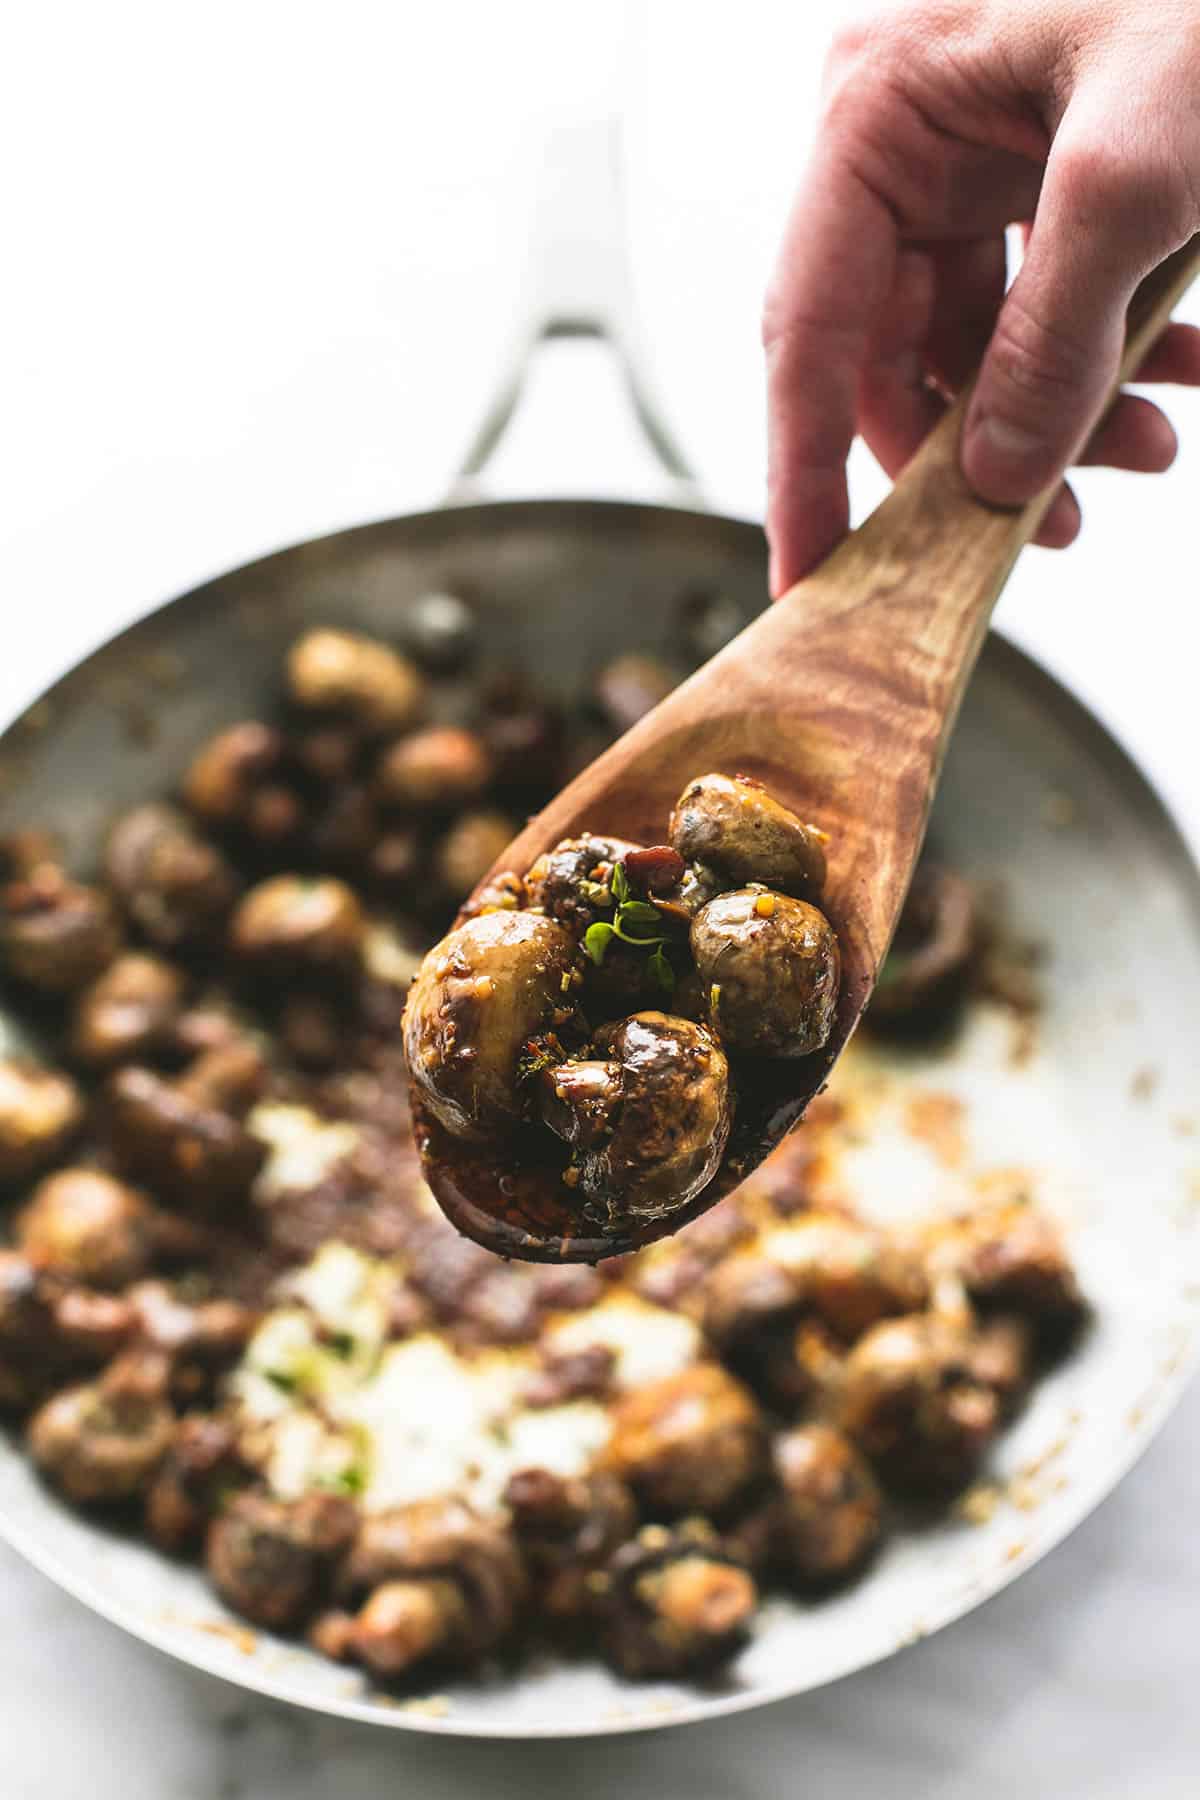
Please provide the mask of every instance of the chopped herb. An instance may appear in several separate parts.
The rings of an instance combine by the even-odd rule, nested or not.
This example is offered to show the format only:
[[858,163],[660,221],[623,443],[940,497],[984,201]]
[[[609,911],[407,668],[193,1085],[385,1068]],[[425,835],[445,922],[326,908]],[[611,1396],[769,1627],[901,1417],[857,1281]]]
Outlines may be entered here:
[[582,897],[594,905],[604,908],[611,907],[614,903],[613,891],[609,884],[581,878],[578,884],[579,891]]
[[612,874],[610,879],[613,897],[618,906],[624,905],[630,899],[630,892],[628,879],[622,863],[617,862],[613,867]]
[[295,1375],[281,1370],[265,1370],[264,1374],[266,1379],[282,1392],[288,1394],[295,1392],[298,1384]]
[[317,1487],[324,1491],[352,1497],[362,1494],[366,1486],[366,1477],[363,1469],[355,1465],[351,1465],[336,1473],[319,1476],[316,1482]]
[[651,977],[665,994],[670,995],[674,990],[676,981],[675,972],[660,942],[655,948],[648,961],[648,967]]
[[529,1039],[518,1062],[517,1075],[518,1082],[524,1082],[532,1079],[561,1058],[562,1049],[556,1037],[549,1033],[545,1039]]
[[340,1331],[332,1334],[328,1340],[328,1346],[332,1352],[340,1358],[347,1359],[353,1355],[356,1347],[356,1339],[351,1333]]
[[602,922],[596,922],[589,927],[584,937],[584,947],[587,954],[596,965],[600,966],[610,943],[618,934],[615,926]]

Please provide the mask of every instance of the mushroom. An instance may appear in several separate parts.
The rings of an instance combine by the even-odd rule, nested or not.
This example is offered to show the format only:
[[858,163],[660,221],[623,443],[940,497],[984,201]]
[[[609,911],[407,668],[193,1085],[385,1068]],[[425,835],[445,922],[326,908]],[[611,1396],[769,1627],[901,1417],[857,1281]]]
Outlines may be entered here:
[[381,641],[341,630],[317,629],[304,634],[293,646],[287,657],[287,681],[290,698],[303,711],[340,716],[372,733],[398,732],[411,724],[424,704],[426,684],[418,669],[406,658]]
[[687,863],[700,863],[714,870],[731,886],[757,882],[800,899],[818,897],[825,881],[825,833],[803,822],[753,778],[713,773],[688,783],[670,816],[669,840]]
[[462,815],[446,832],[437,845],[434,854],[434,869],[439,889],[455,903],[459,903],[472,893],[503,854],[516,831],[513,821],[505,814],[493,811],[473,811]]
[[83,1100],[75,1083],[66,1075],[21,1058],[0,1057],[0,1187],[23,1182],[61,1153],[79,1130],[84,1116]]
[[907,1026],[918,1028],[938,1022],[963,994],[976,938],[975,901],[969,884],[956,872],[925,862],[917,870],[904,905],[890,951],[880,971],[867,1014],[872,1025],[894,1030]]
[[248,1480],[248,1473],[237,1453],[235,1432],[230,1422],[214,1415],[192,1414],[178,1420],[171,1442],[146,1493],[144,1521],[149,1535],[160,1548],[175,1554],[200,1545],[209,1522],[231,1495]]
[[281,776],[286,767],[287,743],[281,731],[258,721],[248,721],[225,728],[208,741],[193,758],[183,781],[183,796],[191,811],[205,824],[224,829],[239,828],[256,841],[277,844],[294,836],[303,818],[300,798]]
[[244,1198],[265,1159],[266,1147],[246,1130],[240,1118],[260,1088],[265,1066],[255,1046],[245,1043],[206,1053],[178,1080],[171,1083],[145,1067],[129,1066],[118,1071],[108,1085],[109,1138],[119,1165],[162,1196],[210,1214]]
[[614,1474],[602,1471],[570,1478],[538,1466],[516,1472],[510,1479],[502,1496],[535,1590],[541,1615],[557,1623],[580,1619],[595,1612],[601,1587],[598,1577],[615,1550],[632,1536],[637,1526],[637,1509],[629,1487]]
[[95,977],[117,954],[121,935],[110,900],[100,889],[73,882],[57,864],[40,863],[23,878],[9,883],[0,895],[0,964],[12,977],[30,987],[53,994],[71,993]]
[[880,1323],[859,1340],[848,1357],[838,1423],[869,1457],[887,1482],[905,1490],[941,1492],[956,1489],[971,1478],[995,1433],[1001,1412],[997,1395],[972,1368],[970,1334],[933,1314],[920,1314]]
[[1004,1205],[983,1208],[937,1233],[935,1266],[951,1268],[977,1306],[988,1310],[1014,1314],[1027,1319],[1046,1339],[1061,1341],[1081,1324],[1087,1310],[1058,1223],[1022,1198]]
[[843,1365],[842,1349],[826,1325],[809,1312],[803,1289],[790,1270],[757,1244],[718,1260],[705,1282],[704,1317],[705,1334],[719,1347],[722,1357],[753,1389],[788,1415],[807,1405],[822,1404],[838,1389]]
[[272,982],[341,980],[354,971],[361,959],[366,920],[356,895],[344,882],[332,877],[311,877],[283,874],[261,882],[246,894],[234,912],[229,933],[231,949],[246,968]]
[[450,812],[476,801],[492,780],[492,760],[480,736],[464,728],[451,726],[431,726],[401,739],[383,751],[375,771],[375,791],[383,804],[411,813]]
[[164,1367],[161,1357],[133,1351],[118,1358],[97,1381],[66,1388],[41,1405],[28,1426],[28,1443],[33,1459],[44,1475],[76,1504],[102,1504],[128,1500],[145,1488],[171,1444],[175,1418],[164,1396]]
[[185,988],[184,976],[172,964],[155,955],[130,951],[119,956],[76,999],[70,1037],[72,1055],[92,1069],[103,1069],[125,1060],[147,1057],[166,1045],[182,1008]]
[[222,853],[195,831],[185,816],[170,806],[150,803],[123,815],[110,830],[105,851],[105,869],[108,882],[135,924],[153,944],[163,949],[205,947],[218,938],[237,893],[237,878]]
[[315,1493],[290,1502],[253,1490],[236,1494],[209,1524],[205,1547],[206,1567],[219,1593],[229,1605],[258,1626],[284,1631],[299,1628],[317,1607],[325,1591],[335,1563],[353,1536],[357,1517],[355,1505],[343,1496]]
[[544,1121],[574,1149],[564,1180],[586,1200],[620,1219],[662,1217],[681,1209],[707,1185],[719,1167],[733,1119],[727,1059],[716,1037],[703,1025],[647,1010],[595,1033],[587,1060],[568,1060],[545,1070],[540,1079]]
[[697,971],[708,994],[710,1016],[723,1041],[740,1053],[786,1058],[804,1057],[824,1047],[832,1030],[842,969],[837,938],[824,914],[805,901],[755,885],[719,895],[700,910],[691,924],[690,944]]
[[882,1503],[878,1485],[868,1463],[847,1436],[825,1424],[808,1424],[783,1433],[774,1440],[772,1459],[779,1494],[772,1513],[771,1550],[773,1563],[792,1580],[803,1585],[828,1584],[843,1579],[859,1568],[877,1545],[882,1529]]
[[481,1656],[510,1634],[526,1598],[526,1577],[513,1536],[500,1519],[486,1518],[453,1496],[393,1508],[363,1517],[356,1539],[338,1570],[338,1595],[346,1601],[368,1592],[371,1596],[357,1618],[351,1651],[382,1675],[397,1676],[415,1662],[436,1653],[466,1660]]
[[612,1411],[612,1434],[604,1454],[604,1465],[628,1484],[644,1510],[657,1517],[675,1517],[692,1512],[718,1516],[764,1472],[767,1455],[765,1425],[758,1406],[746,1388],[718,1364],[704,1362],[637,1388],[622,1396]]
[[81,1167],[61,1170],[43,1179],[14,1223],[17,1243],[34,1261],[78,1282],[101,1288],[123,1288],[146,1272],[154,1252],[153,1212],[144,1195],[100,1170]]
[[524,876],[528,904],[580,934],[612,906],[611,882],[614,866],[638,846],[624,840],[586,834],[578,839],[566,839],[538,858]]
[[573,987],[581,958],[572,937],[557,922],[533,912],[493,911],[468,919],[429,952],[409,992],[404,1015],[404,1045],[411,1077],[430,1110],[454,1135],[486,1141],[498,1131],[511,1131],[529,1111],[532,1095],[520,1076],[529,1041],[570,1021],[574,1012]]
[[650,1524],[617,1552],[609,1564],[605,1653],[617,1671],[631,1678],[671,1677],[694,1673],[728,1660],[745,1643],[758,1600],[756,1584],[744,1564],[701,1521],[688,1521],[673,1528]]

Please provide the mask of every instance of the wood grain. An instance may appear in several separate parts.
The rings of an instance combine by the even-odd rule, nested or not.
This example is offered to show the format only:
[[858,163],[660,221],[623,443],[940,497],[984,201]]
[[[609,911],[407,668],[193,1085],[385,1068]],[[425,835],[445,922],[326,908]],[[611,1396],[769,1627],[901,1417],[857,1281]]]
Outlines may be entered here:
[[[738,1120],[721,1172],[687,1212],[619,1240],[581,1232],[556,1173],[519,1156],[470,1155],[419,1112],[416,1125],[429,1181],[442,1207],[461,1230],[503,1254],[538,1260],[595,1260],[673,1230],[734,1188],[802,1114],[857,1024],[889,945],[922,841],[949,737],[996,600],[1020,551],[1037,530],[1054,490],[1015,510],[988,506],[969,489],[960,471],[959,446],[969,391],[948,411],[877,510],[810,576],[791,590],[584,771],[532,820],[496,867],[523,872],[549,845],[585,830],[660,842],[672,803],[689,779],[710,770],[757,775],[779,798],[830,833],[829,874],[823,904],[841,940],[845,973],[834,1034],[825,1052],[797,1063],[765,1063],[738,1070]],[[1119,382],[1131,377],[1200,267],[1200,240],[1196,238],[1149,276],[1132,303]]]

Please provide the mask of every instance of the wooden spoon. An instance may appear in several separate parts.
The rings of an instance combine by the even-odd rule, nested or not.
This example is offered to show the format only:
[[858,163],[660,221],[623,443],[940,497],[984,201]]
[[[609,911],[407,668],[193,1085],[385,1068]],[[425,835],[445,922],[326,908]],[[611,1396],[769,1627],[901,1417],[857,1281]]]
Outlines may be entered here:
[[[588,831],[648,843],[662,841],[669,810],[689,779],[711,770],[757,776],[776,797],[830,833],[828,878],[822,903],[840,938],[844,972],[834,1032],[825,1050],[807,1059],[756,1064],[753,1082],[740,1082],[734,1131],[719,1173],[685,1211],[610,1236],[581,1221],[560,1176],[561,1148],[549,1134],[545,1165],[498,1145],[483,1152],[450,1136],[414,1097],[414,1122],[427,1178],[444,1212],[461,1232],[505,1256],[534,1260],[595,1261],[669,1234],[737,1187],[801,1116],[851,1035],[874,986],[911,878],[952,727],[997,598],[1020,550],[1036,532],[1053,489],[1016,511],[982,503],[965,484],[958,460],[966,393],[937,426],[876,511],[817,570],[785,595],[578,776],[528,824],[495,867],[520,872],[561,839]],[[1131,303],[1119,382],[1131,379],[1200,267],[1200,238],[1195,238],[1148,276]]]

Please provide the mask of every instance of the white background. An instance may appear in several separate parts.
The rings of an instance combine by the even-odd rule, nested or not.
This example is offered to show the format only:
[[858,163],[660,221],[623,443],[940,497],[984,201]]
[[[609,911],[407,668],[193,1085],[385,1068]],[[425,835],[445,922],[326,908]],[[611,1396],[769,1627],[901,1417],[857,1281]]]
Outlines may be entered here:
[[[758,301],[813,118],[818,68],[842,0],[701,7],[670,0],[634,6],[278,0],[88,5],[46,0],[9,19],[0,48],[0,600],[7,629],[0,657],[0,711],[5,717],[111,629],[212,573],[299,538],[438,500],[493,388],[526,294],[530,223],[548,125],[618,96],[625,113],[630,228],[638,314],[658,388],[714,506],[759,517],[763,477]],[[303,1721],[171,1668],[0,1557],[0,1732],[3,1800],[188,1800],[221,1796],[374,1796],[407,1776],[422,1794],[634,1791],[700,1796],[1008,1796],[1190,1798],[1200,1789],[1194,1616],[1200,1577],[1200,1406],[1194,1393],[1141,1469],[1073,1542],[980,1615],[886,1668],[799,1703],[704,1731],[566,1752],[415,1744]],[[1137,753],[1200,842],[1200,783],[1196,783],[1196,533],[1200,403],[1182,395],[1173,407],[1185,448],[1173,473],[1155,480],[1090,472],[1079,483],[1090,524],[1066,555],[1027,552],[1001,605],[1001,624],[1079,688]],[[508,459],[507,479],[530,491],[643,491],[646,471],[613,395],[563,380],[550,364]],[[865,456],[853,464],[859,510],[881,489]]]

